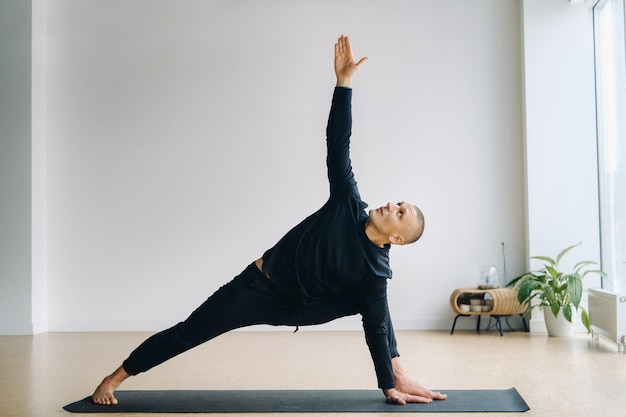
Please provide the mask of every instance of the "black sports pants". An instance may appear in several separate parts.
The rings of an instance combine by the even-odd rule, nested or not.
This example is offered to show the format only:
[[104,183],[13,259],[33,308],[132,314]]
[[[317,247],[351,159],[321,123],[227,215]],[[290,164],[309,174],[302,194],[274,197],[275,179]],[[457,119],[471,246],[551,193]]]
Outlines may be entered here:
[[[252,263],[239,275],[218,290],[201,305],[185,320],[168,329],[153,335],[136,348],[123,363],[124,370],[131,375],[136,375],[164,362],[219,335],[234,329],[259,324],[299,326],[325,323],[337,318],[359,313],[357,299],[352,292],[326,299],[310,307],[299,308],[294,306],[262,272]],[[395,338],[391,321],[388,316],[389,346],[393,357],[398,356]]]

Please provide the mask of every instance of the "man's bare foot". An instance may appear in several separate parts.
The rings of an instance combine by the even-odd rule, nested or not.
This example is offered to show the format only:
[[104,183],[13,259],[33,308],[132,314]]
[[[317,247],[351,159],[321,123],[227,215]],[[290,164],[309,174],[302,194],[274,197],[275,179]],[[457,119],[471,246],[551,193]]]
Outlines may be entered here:
[[118,400],[115,398],[114,393],[121,383],[130,376],[121,365],[114,373],[104,378],[93,394],[92,399],[95,404],[108,405],[114,405],[118,404]]
[[108,405],[113,405],[118,404],[118,402],[114,395],[114,393],[117,388],[107,376],[100,384],[96,389],[93,395],[92,394],[92,399],[95,404]]

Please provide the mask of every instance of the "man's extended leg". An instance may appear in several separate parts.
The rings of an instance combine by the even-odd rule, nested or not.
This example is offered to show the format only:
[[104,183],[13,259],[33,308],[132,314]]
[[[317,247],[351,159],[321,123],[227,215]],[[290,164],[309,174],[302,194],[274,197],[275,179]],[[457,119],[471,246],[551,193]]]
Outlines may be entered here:
[[238,276],[213,294],[184,321],[168,329],[153,335],[136,348],[117,370],[103,380],[92,396],[94,402],[98,404],[118,404],[113,393],[121,383],[130,376],[146,371],[171,358],[230,330],[256,324],[287,325],[293,324],[293,309],[253,263]]
[[124,370],[133,375],[144,372],[161,363],[230,330],[257,324],[289,324],[292,316],[292,309],[269,284],[266,277],[252,264],[233,280],[219,289],[191,314],[185,321],[154,335],[141,344],[123,363]]

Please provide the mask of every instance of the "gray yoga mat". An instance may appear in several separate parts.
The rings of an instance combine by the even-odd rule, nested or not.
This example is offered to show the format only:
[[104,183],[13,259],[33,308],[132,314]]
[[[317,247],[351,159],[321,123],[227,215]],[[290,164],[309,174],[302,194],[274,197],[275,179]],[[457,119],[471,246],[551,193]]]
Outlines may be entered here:
[[402,406],[387,404],[379,390],[210,390],[124,391],[115,392],[120,404],[113,406],[94,405],[90,397],[62,407],[67,411],[79,413],[137,413],[141,412],[152,413],[249,413],[272,412],[303,413],[339,412],[343,413],[396,412],[524,412],[530,408],[515,388],[504,390],[443,390],[449,397],[444,401],[435,401],[430,404],[409,404]]

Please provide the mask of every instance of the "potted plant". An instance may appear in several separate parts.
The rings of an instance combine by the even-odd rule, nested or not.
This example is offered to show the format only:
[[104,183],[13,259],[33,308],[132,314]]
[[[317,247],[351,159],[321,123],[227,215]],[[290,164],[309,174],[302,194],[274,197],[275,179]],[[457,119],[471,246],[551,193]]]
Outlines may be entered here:
[[[582,243],[567,247],[561,251],[555,259],[545,256],[534,256],[530,258],[543,261],[543,268],[526,273],[516,278],[507,285],[518,289],[518,299],[521,304],[525,304],[528,308],[527,313],[534,307],[542,307],[549,336],[561,336],[570,335],[573,330],[572,317],[574,309],[581,312],[581,320],[589,333],[590,327],[588,313],[584,307],[580,305],[583,292],[583,279],[590,273],[605,275],[601,270],[587,268],[592,265],[597,265],[597,262],[587,260],[578,262],[573,268],[572,272],[566,273],[559,270],[559,264],[563,257],[570,251]],[[532,303],[533,299],[537,299],[539,303]]]

